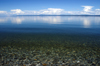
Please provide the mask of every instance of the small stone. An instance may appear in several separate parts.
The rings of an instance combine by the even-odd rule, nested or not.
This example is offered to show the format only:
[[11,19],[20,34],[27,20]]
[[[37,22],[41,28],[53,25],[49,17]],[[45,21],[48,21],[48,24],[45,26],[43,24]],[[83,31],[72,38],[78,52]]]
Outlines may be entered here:
[[22,65],[25,66],[27,65]]
[[75,61],[75,59],[72,60]]
[[80,63],[80,61],[77,61],[77,63]]
[[74,50],[73,52],[75,52]]
[[92,63],[92,60],[87,60],[88,63]]
[[96,64],[91,64],[91,66],[96,66]]
[[68,55],[70,52],[67,52]]
[[94,61],[93,64],[96,64]]
[[82,66],[86,66],[84,65],[79,65]]
[[37,61],[37,59],[33,59],[36,61]]
[[41,64],[44,66],[48,65],[44,63],[45,64]]

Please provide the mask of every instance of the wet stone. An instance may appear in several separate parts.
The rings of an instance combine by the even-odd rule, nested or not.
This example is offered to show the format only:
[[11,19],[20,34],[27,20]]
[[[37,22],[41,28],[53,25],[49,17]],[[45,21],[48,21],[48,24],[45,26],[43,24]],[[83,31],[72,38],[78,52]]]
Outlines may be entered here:
[[[61,56],[56,54],[59,54],[56,52],[55,54],[55,50],[52,50],[52,52],[48,51],[44,51],[44,53],[39,53],[40,51],[37,52],[36,50],[35,53],[36,54],[34,57],[34,53],[33,53],[28,50],[27,53],[24,49],[24,51],[20,50],[19,49],[17,53],[16,51],[16,54],[12,56],[13,55],[9,53],[13,53],[14,54],[13,48],[12,51],[9,52],[8,50],[5,51],[8,52],[7,54],[3,53],[1,54],[3,55],[1,59],[0,57],[0,66],[12,65],[15,66],[13,65],[18,66],[16,65],[21,66],[97,66],[95,65],[100,66],[99,59],[100,61],[99,57],[98,59],[95,58],[97,58],[95,54],[95,57],[91,55],[93,57],[89,57],[87,49],[86,52],[87,52],[85,56],[88,58],[86,59],[82,56],[82,52],[80,50],[79,54],[77,51],[77,53],[69,51],[70,50],[66,51],[66,52],[64,51],[63,50],[63,55]],[[66,53],[68,52],[69,55],[64,55],[64,52]],[[60,55],[62,52],[62,51],[59,52],[61,52]],[[1,49],[0,51],[2,51]]]
[[92,64],[89,66],[96,66],[96,64]]
[[92,63],[92,60],[87,60],[88,63]]
[[96,64],[100,65],[100,61],[99,63]]
[[53,61],[54,65],[55,63],[56,65],[59,60],[58,56],[57,58],[56,56]]
[[84,65],[79,65],[82,66],[86,66]]

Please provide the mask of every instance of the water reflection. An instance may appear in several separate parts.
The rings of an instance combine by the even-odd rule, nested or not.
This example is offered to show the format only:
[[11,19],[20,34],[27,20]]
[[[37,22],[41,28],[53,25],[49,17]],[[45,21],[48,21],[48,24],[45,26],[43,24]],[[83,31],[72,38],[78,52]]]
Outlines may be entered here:
[[46,23],[55,24],[60,24],[62,21],[63,23],[63,21],[60,16],[53,17],[51,16],[43,17],[37,16],[39,17],[34,17],[34,20],[37,21],[41,21]]
[[6,18],[3,17],[2,19],[0,16],[0,23],[4,23],[8,20],[7,16]]
[[16,17],[0,17],[0,24],[3,23],[8,22],[8,21],[14,24],[18,24],[31,23],[40,23],[53,24],[59,24],[72,25],[81,25],[81,28],[83,24],[83,28],[89,28],[94,27],[95,24],[95,28],[97,24],[99,27],[100,23],[100,17],[93,17],[89,16],[91,17],[87,17],[83,16],[85,17],[81,16],[18,16]]
[[24,21],[26,19],[17,17],[15,18],[11,18],[11,22],[17,24],[21,24],[23,20]]
[[83,24],[84,24],[84,28],[89,28],[91,24],[89,20],[85,20],[85,18]]

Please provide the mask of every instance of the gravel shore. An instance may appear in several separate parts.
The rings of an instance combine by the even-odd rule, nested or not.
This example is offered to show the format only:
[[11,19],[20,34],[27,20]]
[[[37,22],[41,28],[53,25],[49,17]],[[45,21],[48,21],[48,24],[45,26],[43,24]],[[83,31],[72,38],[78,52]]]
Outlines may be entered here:
[[84,35],[55,35],[49,34],[51,35],[41,34],[43,35],[39,34],[0,34],[0,66],[100,66],[100,36],[94,36],[88,35],[90,36]]
[[72,50],[68,49],[65,50],[52,48],[50,49],[44,50],[40,49],[42,50],[30,50],[19,48],[13,48],[10,46],[6,47],[4,47],[0,48],[0,66],[100,66],[100,55],[94,50],[92,50],[92,48],[85,49],[81,50],[73,49]]

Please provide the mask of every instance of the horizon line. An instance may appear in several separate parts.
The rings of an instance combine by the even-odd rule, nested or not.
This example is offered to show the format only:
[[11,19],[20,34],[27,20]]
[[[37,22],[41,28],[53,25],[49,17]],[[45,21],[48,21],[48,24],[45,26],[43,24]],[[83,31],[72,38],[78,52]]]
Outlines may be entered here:
[[100,15],[11,15],[14,16],[100,16]]

